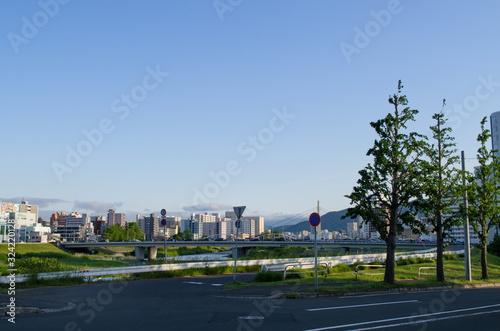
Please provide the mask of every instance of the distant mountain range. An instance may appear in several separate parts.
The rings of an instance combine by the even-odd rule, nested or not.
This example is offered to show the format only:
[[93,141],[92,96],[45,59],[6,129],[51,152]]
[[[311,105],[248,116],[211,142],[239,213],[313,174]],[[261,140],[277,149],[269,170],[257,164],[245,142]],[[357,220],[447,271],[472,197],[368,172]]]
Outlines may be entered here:
[[[326,229],[330,232],[343,230],[347,231],[347,223],[354,222],[357,220],[349,218],[343,219],[340,218],[347,213],[347,209],[342,210],[330,212],[321,216],[321,231]],[[311,231],[311,226],[308,219],[293,225],[283,225],[285,226],[276,225],[273,229],[280,231],[290,232],[294,233],[304,231]]]

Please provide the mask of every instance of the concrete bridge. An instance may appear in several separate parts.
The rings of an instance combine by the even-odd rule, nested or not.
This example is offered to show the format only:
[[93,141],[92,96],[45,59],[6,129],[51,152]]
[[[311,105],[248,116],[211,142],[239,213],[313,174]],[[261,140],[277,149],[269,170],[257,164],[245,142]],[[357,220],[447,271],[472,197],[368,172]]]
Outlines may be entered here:
[[[235,241],[168,241],[165,243],[161,241],[140,241],[118,242],[88,242],[66,243],[61,243],[62,246],[69,249],[105,247],[135,247],[135,257],[143,260],[147,249],[148,259],[156,259],[158,247],[166,247],[197,246],[202,246],[223,247],[232,248],[234,254],[238,256],[246,256],[250,248],[261,247],[314,247],[314,241],[240,241],[238,243],[238,248],[235,252]],[[385,242],[376,242],[368,240],[336,240],[332,241],[317,241],[318,248],[330,248],[332,247],[341,248],[342,254],[346,254],[352,248],[386,248]],[[428,243],[424,244],[419,242],[402,241],[397,243],[397,248],[404,249],[422,249],[435,248],[437,243]]]

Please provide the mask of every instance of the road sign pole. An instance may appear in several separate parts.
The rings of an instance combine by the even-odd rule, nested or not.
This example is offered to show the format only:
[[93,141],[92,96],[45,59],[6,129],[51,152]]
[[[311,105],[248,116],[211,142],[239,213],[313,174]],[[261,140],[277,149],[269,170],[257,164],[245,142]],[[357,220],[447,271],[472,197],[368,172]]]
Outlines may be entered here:
[[311,225],[314,229],[313,234],[314,232],[314,255],[315,281],[315,285],[316,291],[318,290],[318,286],[317,267],[317,227],[320,223],[320,217],[319,213],[312,213],[309,218],[309,221]]
[[315,239],[314,244],[315,265],[315,286],[316,292],[318,289],[318,278],[317,261],[317,227],[314,227],[314,235]]
[[236,282],[236,272],[237,266],[238,246],[239,232],[239,228],[241,224],[241,217],[243,213],[246,208],[246,206],[239,206],[237,207],[233,207],[233,209],[237,218],[237,221],[235,222],[236,230],[235,250],[234,253],[234,265],[233,278],[233,282]]
[[161,213],[162,219],[161,223],[162,223],[164,231],[164,248],[165,260],[165,264],[167,264],[167,254],[166,237],[166,225],[167,227],[166,218],[166,209],[162,209],[160,213]]
[[164,244],[165,260],[165,264],[167,264],[167,253],[166,238],[166,224],[164,227]]
[[[235,244],[234,261],[234,265],[233,278],[233,282],[236,282],[236,275],[237,263],[238,245],[239,229],[237,225],[236,228],[236,239]],[[239,217],[238,219],[235,224],[235,225],[239,223]]]

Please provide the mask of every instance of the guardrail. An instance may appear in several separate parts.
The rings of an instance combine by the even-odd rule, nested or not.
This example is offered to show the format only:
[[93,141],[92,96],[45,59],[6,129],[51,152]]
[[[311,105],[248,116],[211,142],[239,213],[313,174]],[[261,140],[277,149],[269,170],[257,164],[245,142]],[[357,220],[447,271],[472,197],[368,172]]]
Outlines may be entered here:
[[[312,266],[314,269],[314,264],[297,264],[293,265],[286,265],[284,270],[283,281],[285,281],[288,268],[290,267],[291,269],[300,268],[302,269],[305,266]],[[320,263],[317,265],[323,265],[325,268],[325,270],[318,270],[318,273],[323,272],[325,273],[325,279],[327,279],[328,273],[328,269],[330,266],[330,264],[328,263]],[[296,274],[305,273],[309,273],[312,271],[292,271],[288,273],[290,274],[291,273]]]
[[[384,268],[387,266],[383,265],[357,265],[355,269],[356,281],[358,278],[358,273],[361,273],[359,272],[358,271],[358,267],[365,267]],[[375,275],[381,275],[384,273],[362,273],[360,274]]]

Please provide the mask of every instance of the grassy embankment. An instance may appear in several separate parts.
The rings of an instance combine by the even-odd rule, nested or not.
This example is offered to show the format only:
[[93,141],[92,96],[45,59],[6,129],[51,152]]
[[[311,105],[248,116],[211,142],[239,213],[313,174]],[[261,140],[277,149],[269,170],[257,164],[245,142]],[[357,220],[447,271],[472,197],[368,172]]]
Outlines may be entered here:
[[[119,247],[111,249],[101,248],[94,250],[94,254],[77,253],[73,254],[65,251],[51,244],[18,244],[15,248],[17,273],[36,273],[38,267],[41,272],[126,266],[136,260],[133,256],[134,249],[130,247]],[[324,273],[320,273],[319,281],[323,283],[340,282],[353,282],[346,289],[353,286],[357,288],[362,287],[375,288],[389,286],[380,283],[383,279],[383,269],[362,269],[355,280],[354,267],[341,264],[329,269],[328,278],[323,277]],[[232,273],[233,267],[192,269],[127,275],[118,275],[119,278],[130,280],[141,279],[206,275]],[[408,281],[418,279],[418,267],[430,267],[435,266],[435,261],[429,260],[410,259],[398,262],[396,269],[396,281],[412,286]],[[286,248],[255,249],[253,255],[251,250],[250,258],[273,258],[308,257],[312,250],[301,248],[290,247]],[[464,279],[464,257],[445,260],[446,280]],[[83,278],[51,280],[39,280],[34,277],[27,283],[20,283],[18,288],[54,285],[70,285],[76,283],[83,283]],[[238,284],[235,286],[269,285],[277,285],[282,284],[283,272],[270,272],[263,275],[259,272],[260,282]],[[214,252],[224,249],[209,247],[179,247],[177,248],[168,248],[168,256]],[[284,283],[313,283],[314,272],[310,271],[304,274],[291,274]],[[490,278],[500,278],[500,257],[490,254],[488,259]],[[481,268],[479,264],[479,254],[474,250],[472,261],[472,275],[473,279],[479,280],[481,276]],[[0,272],[6,274],[7,267],[8,247],[5,243],[0,248]],[[435,277],[435,269],[423,271],[431,275],[422,275],[418,284],[433,284]],[[238,272],[260,271],[259,265],[250,267],[238,267]],[[0,291],[5,291],[4,286],[0,286]],[[359,281],[371,283],[361,285]],[[163,254],[162,249],[157,256]]]
[[[444,284],[436,281],[435,269],[423,269],[420,279],[418,277],[418,271],[420,267],[435,267],[435,260],[428,260],[412,258],[398,261],[395,270],[396,285],[390,285],[383,283],[384,272],[384,268],[358,268],[358,278],[356,279],[354,270],[356,265],[365,263],[357,263],[351,266],[340,264],[333,267],[328,270],[328,276],[325,280],[324,272],[319,272],[318,282],[326,285],[320,287],[320,290],[327,291],[334,290],[344,290],[364,288],[385,288],[407,286],[407,287],[416,286],[442,285]],[[276,285],[289,284],[314,284],[314,271],[310,270],[294,270],[297,271],[306,271],[306,273],[297,274],[291,273],[287,274],[287,279],[283,282],[283,272],[274,272],[258,273],[252,282],[247,283],[229,284],[226,288],[234,288],[248,286]],[[455,255],[446,256],[444,263],[447,281],[456,284],[464,283],[465,274],[464,257],[459,257]],[[500,279],[500,257],[489,253],[488,258],[488,267],[490,279]],[[486,282],[481,280],[481,271],[479,250],[473,250],[471,271],[474,282]],[[325,284],[336,282],[351,282],[352,284],[339,287],[337,286],[333,287]],[[367,284],[359,284],[362,282],[370,282]],[[381,262],[374,262],[373,264],[381,264]],[[322,266],[318,270],[325,270]]]
[[[248,251],[248,255],[240,259],[242,260],[265,259],[299,258],[314,257],[314,247],[259,247],[257,248],[252,248]],[[318,257],[338,256],[343,254],[341,248],[330,247],[326,248],[318,248]],[[372,254],[385,252],[385,250],[383,249],[354,248],[349,252],[354,255],[361,254]],[[397,250],[401,252],[405,250]]]
[[[96,248],[93,253],[74,253],[68,252],[52,244],[16,244],[14,252],[16,256],[10,255],[8,244],[0,244],[0,275],[7,275],[9,257],[15,257],[15,267],[18,274],[36,274],[42,272],[64,271],[88,269],[118,267],[124,267],[137,262],[133,247]],[[202,269],[192,269],[163,272],[128,275],[118,275],[119,278],[134,280],[139,279],[166,277],[179,277],[197,275],[207,275],[233,272],[233,268],[206,268]],[[60,279],[42,280],[33,275],[28,282],[17,284],[17,288],[22,288],[44,286],[70,285],[84,283],[83,277],[67,277]],[[176,247],[166,249],[169,256],[218,252],[225,249],[216,247]],[[258,271],[256,267],[250,268],[239,268],[238,272]],[[0,285],[0,292],[5,292],[5,285]],[[158,256],[165,253],[161,249]]]
[[[14,252],[16,256],[8,255],[10,252],[7,244],[0,244],[0,275],[6,275],[8,267],[8,257],[15,257],[15,263],[18,273],[61,271],[102,268],[119,267],[127,266],[137,261],[133,247],[97,248],[92,251],[95,253],[74,253],[68,252],[52,244],[16,244]],[[167,249],[167,256],[175,256],[219,252],[226,248],[214,247],[174,247]],[[37,264],[44,264],[40,268],[45,270],[34,270],[29,266]],[[158,258],[164,256],[164,251],[162,247],[157,253]]]

